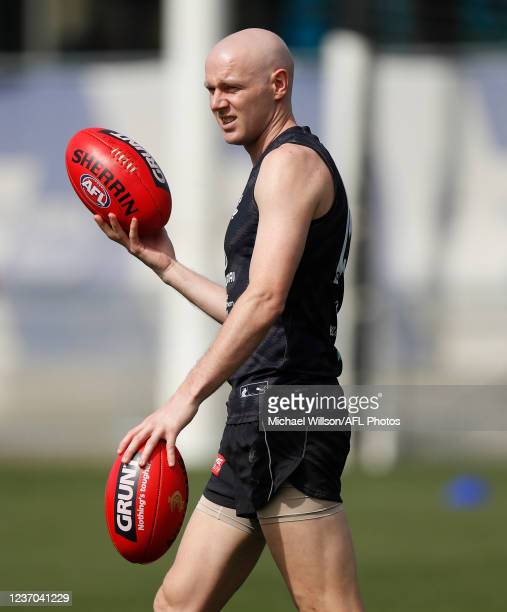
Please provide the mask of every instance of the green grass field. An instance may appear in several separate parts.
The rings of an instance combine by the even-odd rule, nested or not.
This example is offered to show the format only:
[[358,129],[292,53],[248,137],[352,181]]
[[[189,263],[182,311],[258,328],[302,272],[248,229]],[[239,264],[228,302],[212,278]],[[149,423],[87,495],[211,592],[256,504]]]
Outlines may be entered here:
[[[507,608],[507,589],[505,575],[507,552],[507,492],[505,467],[499,464],[463,465],[442,465],[406,464],[384,477],[369,476],[352,469],[344,477],[344,496],[356,546],[362,590],[368,612],[504,612]],[[0,477],[1,504],[0,515],[0,590],[73,590],[74,610],[85,611],[131,612],[149,611],[154,593],[172,559],[173,549],[161,560],[147,567],[131,565],[120,557],[109,542],[103,517],[103,488],[108,466],[64,465],[35,462],[22,464],[4,461]],[[251,577],[227,607],[228,611],[252,612],[257,610],[281,612],[294,609],[280,577],[268,553],[264,553]],[[490,503],[474,510],[449,510],[442,501],[442,489],[449,479],[463,472],[471,472],[485,478],[493,489]],[[190,475],[192,505],[200,494],[208,473],[196,471]]]

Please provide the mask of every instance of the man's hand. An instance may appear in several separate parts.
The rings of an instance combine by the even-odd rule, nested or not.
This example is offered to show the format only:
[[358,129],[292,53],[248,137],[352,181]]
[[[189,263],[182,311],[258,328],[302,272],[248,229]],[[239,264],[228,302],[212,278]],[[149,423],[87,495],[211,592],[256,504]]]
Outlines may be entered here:
[[118,448],[118,454],[124,453],[122,459],[122,463],[128,463],[142,444],[146,442],[139,464],[143,467],[148,461],[150,456],[159,440],[164,439],[167,445],[167,456],[169,467],[174,466],[176,461],[175,450],[176,439],[180,432],[194,417],[200,404],[195,400],[190,398],[181,392],[176,392],[164,405],[147,417],[137,426],[131,429],[122,440]]
[[174,288],[186,298],[219,323],[223,323],[227,316],[226,305],[227,297],[225,289],[222,285],[215,283],[184,266],[176,260],[175,250],[164,228],[154,234],[140,238],[138,231],[138,219],[132,218],[128,236],[119,223],[115,215],[111,212],[108,216],[109,223],[98,215],[94,216],[95,221],[102,231],[112,240],[124,246],[127,250],[155,272],[163,282]]
[[112,240],[122,245],[133,255],[153,270],[156,274],[160,276],[169,269],[176,260],[175,252],[172,243],[167,234],[166,230],[163,228],[158,232],[142,238],[139,237],[138,226],[138,220],[134,217],[131,222],[129,234],[128,236],[119,223],[115,215],[110,212],[108,224],[100,215],[94,215],[94,219],[102,231]]

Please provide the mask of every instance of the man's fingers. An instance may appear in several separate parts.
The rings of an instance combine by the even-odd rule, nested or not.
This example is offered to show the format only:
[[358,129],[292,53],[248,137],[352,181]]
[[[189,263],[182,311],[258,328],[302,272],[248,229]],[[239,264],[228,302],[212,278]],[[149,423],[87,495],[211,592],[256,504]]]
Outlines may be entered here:
[[129,245],[129,240],[127,235],[123,229],[114,213],[109,213],[108,217],[110,225],[114,232],[115,240],[116,240],[125,246]]
[[132,246],[133,245],[137,245],[139,242],[138,221],[136,217],[134,217],[131,221],[129,232],[129,238]]
[[153,431],[152,435],[150,437],[147,441],[144,447],[139,464],[142,468],[148,462],[151,455],[155,447],[162,436],[162,430],[156,430]]
[[114,214],[110,213],[108,216],[108,221],[107,221],[99,215],[94,215],[94,219],[97,224],[104,233],[112,240],[124,245],[124,246],[128,246],[128,239],[125,233]]
[[129,430],[120,442],[117,451],[118,455],[122,453],[128,445],[134,436],[145,427],[142,423]]
[[112,239],[113,238],[112,233],[112,229],[110,225],[99,215],[94,215],[94,219],[96,223],[99,227],[108,237]]
[[129,443],[134,434],[132,431],[129,431],[120,442],[117,449],[117,454],[121,454]]
[[131,221],[129,233],[129,250],[133,255],[137,256],[143,251],[143,246],[139,239],[139,224],[137,218],[134,217]]
[[169,467],[173,467],[176,463],[176,445],[175,447],[176,437],[174,436],[167,436],[166,442],[167,452],[167,459]]
[[138,449],[143,443],[152,433],[150,429],[144,429],[139,432],[133,436],[124,453],[122,457],[122,463],[129,463],[135,454]]

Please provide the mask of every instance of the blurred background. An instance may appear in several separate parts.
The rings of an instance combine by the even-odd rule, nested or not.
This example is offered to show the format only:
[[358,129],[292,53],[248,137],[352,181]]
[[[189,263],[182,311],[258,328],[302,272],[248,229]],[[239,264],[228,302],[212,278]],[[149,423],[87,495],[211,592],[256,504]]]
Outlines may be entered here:
[[[353,248],[346,275],[346,295],[336,341],[345,363],[341,383],[411,385],[507,385],[507,0],[259,0],[247,3],[236,0],[3,0],[0,24],[0,300],[0,538],[0,589],[70,589],[78,610],[146,610],[175,550],[149,568],[131,567],[111,549],[102,517],[102,490],[119,438],[169,396],[215,336],[219,328],[101,234],[71,189],[64,167],[65,145],[75,131],[92,125],[126,132],[148,149],[163,167],[173,193],[173,213],[167,228],[181,261],[218,282],[223,282],[223,235],[251,168],[243,148],[224,145],[209,111],[202,70],[207,52],[220,37],[244,27],[265,27],[283,36],[296,58],[294,109],[297,122],[311,127],[333,154],[344,180],[353,214]],[[504,611],[507,599],[502,570],[507,546],[505,525],[507,436],[502,432],[439,432],[429,405],[427,433],[370,432],[357,436],[342,487],[357,547],[361,581],[368,611]],[[190,469],[192,499],[199,496],[216,452],[225,415],[225,386],[202,406],[197,418],[182,434],[178,444]],[[271,559],[265,554],[249,581],[228,606],[229,610],[293,609]]]

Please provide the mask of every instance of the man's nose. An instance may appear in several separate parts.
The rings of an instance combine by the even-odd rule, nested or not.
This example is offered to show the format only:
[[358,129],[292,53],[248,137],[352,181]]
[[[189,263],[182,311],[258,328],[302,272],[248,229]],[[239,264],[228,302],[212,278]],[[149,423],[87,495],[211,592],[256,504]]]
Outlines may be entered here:
[[218,111],[218,110],[226,108],[228,104],[226,100],[223,95],[223,93],[216,90],[215,91],[212,96],[211,101],[211,110],[214,111]]

